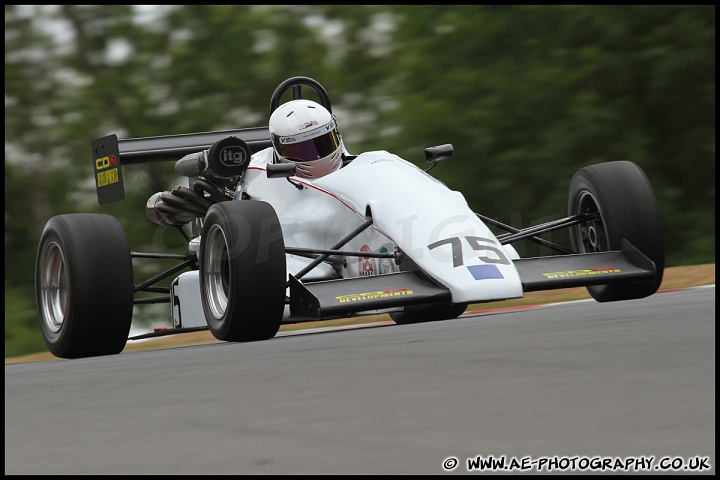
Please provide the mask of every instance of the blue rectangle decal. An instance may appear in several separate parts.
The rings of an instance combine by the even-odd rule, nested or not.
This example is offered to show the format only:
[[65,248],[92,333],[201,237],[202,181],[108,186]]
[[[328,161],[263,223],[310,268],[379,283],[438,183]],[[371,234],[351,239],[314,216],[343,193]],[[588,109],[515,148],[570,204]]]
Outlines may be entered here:
[[473,266],[467,266],[467,268],[476,280],[493,279],[502,279],[504,278],[497,266],[493,265],[475,265]]

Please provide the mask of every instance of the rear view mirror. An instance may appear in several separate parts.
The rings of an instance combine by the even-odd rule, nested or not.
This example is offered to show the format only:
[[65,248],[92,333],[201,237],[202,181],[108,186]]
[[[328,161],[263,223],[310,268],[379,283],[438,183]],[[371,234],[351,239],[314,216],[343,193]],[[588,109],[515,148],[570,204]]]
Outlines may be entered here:
[[270,164],[266,165],[268,178],[278,178],[294,176],[296,175],[296,165],[293,163],[278,163],[276,164]]
[[436,166],[439,161],[451,158],[453,155],[453,147],[450,143],[437,146],[425,148],[425,152],[426,162],[433,164],[425,170],[426,173]]
[[451,158],[453,155],[453,148],[452,144],[444,144],[439,146],[429,147],[425,149],[425,158],[428,163],[434,163],[443,160]]

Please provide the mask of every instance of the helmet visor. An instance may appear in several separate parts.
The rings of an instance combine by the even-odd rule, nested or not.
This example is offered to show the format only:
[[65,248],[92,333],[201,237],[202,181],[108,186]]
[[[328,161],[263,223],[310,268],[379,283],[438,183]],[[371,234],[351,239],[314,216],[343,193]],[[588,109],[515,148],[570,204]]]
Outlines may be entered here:
[[283,143],[291,141],[297,140],[297,137],[282,137],[274,136],[273,141],[278,155],[288,160],[297,161],[314,161],[325,157],[336,151],[340,145],[340,139],[336,129],[332,129],[326,133],[316,137],[291,143]]

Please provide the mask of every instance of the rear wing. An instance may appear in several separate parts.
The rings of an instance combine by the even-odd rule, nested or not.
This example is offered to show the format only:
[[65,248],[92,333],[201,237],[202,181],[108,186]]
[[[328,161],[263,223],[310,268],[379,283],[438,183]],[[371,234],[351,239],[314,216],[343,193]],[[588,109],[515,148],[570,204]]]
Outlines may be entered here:
[[122,171],[122,165],[140,164],[161,161],[176,161],[187,155],[208,149],[217,142],[229,136],[234,136],[244,141],[248,146],[252,154],[272,146],[268,127],[257,127],[243,129],[151,137],[135,138],[118,140],[115,134],[92,140],[91,145],[94,173],[99,205],[125,199]]

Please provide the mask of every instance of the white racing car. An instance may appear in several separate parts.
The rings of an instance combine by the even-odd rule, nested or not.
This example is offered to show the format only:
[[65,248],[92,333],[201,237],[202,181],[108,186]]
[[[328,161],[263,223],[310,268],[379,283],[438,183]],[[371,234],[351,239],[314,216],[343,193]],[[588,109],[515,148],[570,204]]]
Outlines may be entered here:
[[[350,156],[342,144],[341,165],[316,179],[299,170],[303,164],[279,159],[268,127],[119,140],[114,134],[91,142],[99,204],[124,199],[122,167],[152,161],[175,161],[175,171],[188,179],[188,185],[151,196],[146,213],[155,223],[176,226],[188,243],[187,254],[132,252],[120,221],[106,214],[66,214],[48,220],[39,243],[36,266],[36,298],[40,326],[49,351],[60,358],[74,358],[121,353],[128,340],[135,304],[167,303],[172,327],[130,339],[208,329],[220,341],[241,342],[271,339],[283,324],[385,313],[400,324],[458,318],[470,304],[522,297],[526,292],[582,286],[599,302],[639,299],[656,293],[665,271],[661,219],[650,182],[639,166],[626,160],[582,167],[570,180],[566,217],[519,230],[472,211],[462,194],[451,190],[426,172],[439,162],[454,156],[451,144],[425,148],[429,168],[425,171],[393,154],[378,150]],[[317,94],[321,105],[332,113],[328,94],[318,82],[307,77],[292,77],[281,83],[271,97],[271,114],[283,108],[282,95],[292,89],[293,100],[302,99],[303,88]],[[177,264],[157,276],[135,283],[132,259],[177,259]],[[523,239],[549,247],[553,255],[521,259],[512,244]],[[545,233],[567,228],[571,246],[562,246],[540,237]],[[299,134],[275,139],[287,143],[313,135]],[[307,121],[299,129],[317,126]],[[171,286],[156,286],[165,279]]]

